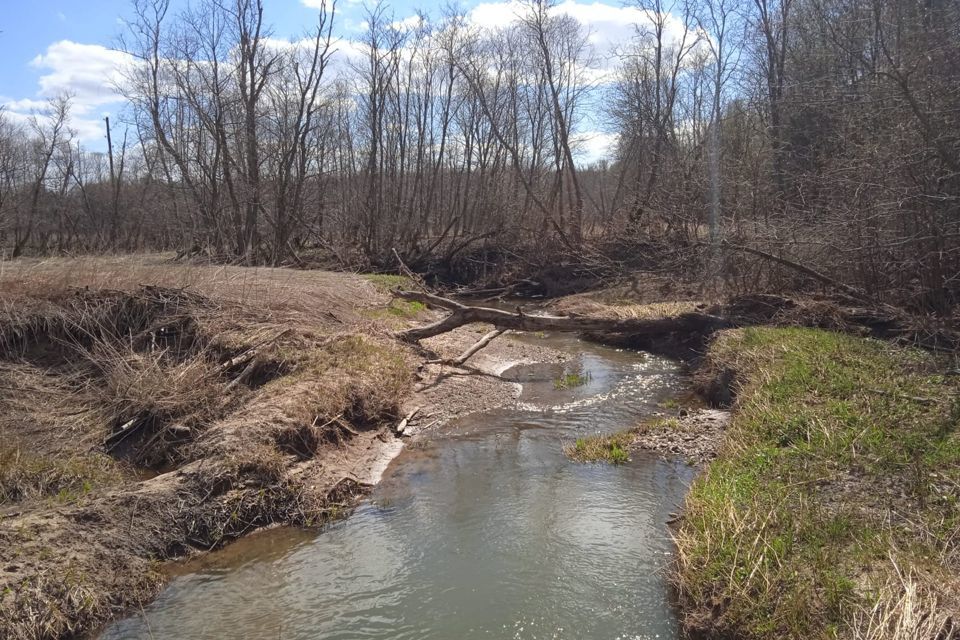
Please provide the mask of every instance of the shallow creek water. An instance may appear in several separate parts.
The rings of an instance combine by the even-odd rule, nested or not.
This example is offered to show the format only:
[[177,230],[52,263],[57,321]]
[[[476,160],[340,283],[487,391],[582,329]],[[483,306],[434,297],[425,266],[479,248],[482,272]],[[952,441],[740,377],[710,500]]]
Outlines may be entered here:
[[[559,639],[564,638],[617,639],[675,638],[678,634],[664,574],[672,551],[666,521],[679,504],[694,473],[686,466],[643,456],[621,466],[573,463],[562,455],[562,446],[580,436],[623,429],[658,410],[657,403],[682,390],[677,364],[654,356],[615,350],[565,337],[523,337],[575,354],[573,361],[560,365],[517,366],[504,375],[523,384],[519,406],[467,417],[452,424],[423,447],[407,448],[391,463],[371,497],[348,518],[319,533],[280,529],[255,534],[215,553],[177,567],[168,587],[143,611],[108,627],[100,638],[462,639],[475,638]],[[586,385],[557,390],[553,380],[570,371],[585,376]]]

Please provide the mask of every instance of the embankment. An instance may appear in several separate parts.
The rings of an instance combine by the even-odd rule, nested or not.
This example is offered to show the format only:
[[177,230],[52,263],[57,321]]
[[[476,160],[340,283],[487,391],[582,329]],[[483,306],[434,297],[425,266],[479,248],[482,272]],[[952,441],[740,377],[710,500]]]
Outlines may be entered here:
[[684,628],[695,637],[754,639],[768,638],[943,639],[960,637],[960,399],[960,382],[927,352],[894,346],[886,342],[817,329],[756,327],[720,332],[712,343],[694,376],[705,394],[733,400],[731,419],[727,429],[703,428],[703,411],[693,410],[679,419],[662,419],[613,436],[579,441],[567,451],[574,458],[616,461],[641,448],[707,463],[686,498],[682,515],[674,524],[677,555],[673,577]]
[[[431,368],[417,370],[422,355],[392,338],[392,331],[426,315],[423,309],[390,299],[390,279],[320,272],[171,265],[158,256],[4,262],[0,279],[0,638],[67,638],[92,631],[109,618],[152,599],[164,581],[162,562],[210,550],[256,529],[277,524],[316,525],[345,514],[369,488],[386,455],[398,449],[393,428],[414,402],[423,408],[419,416],[437,424],[451,417],[513,399],[514,385],[481,375],[439,377]],[[459,352],[475,338],[466,328],[431,345],[444,355]],[[503,343],[500,360],[530,358]]]
[[722,333],[710,348],[704,373],[734,379],[735,412],[718,457],[691,488],[676,534],[678,552],[676,581],[686,628],[712,635],[745,638],[954,638],[960,634],[960,542],[958,538],[960,490],[960,383],[927,353],[882,342],[814,329],[754,328]]

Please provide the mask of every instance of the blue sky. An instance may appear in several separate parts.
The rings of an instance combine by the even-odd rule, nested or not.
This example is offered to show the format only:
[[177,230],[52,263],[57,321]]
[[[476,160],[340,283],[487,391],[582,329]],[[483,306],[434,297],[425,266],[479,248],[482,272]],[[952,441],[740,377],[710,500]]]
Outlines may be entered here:
[[[123,21],[132,11],[131,0],[0,0],[0,103],[14,120],[24,120],[43,106],[46,99],[67,91],[73,95],[72,126],[82,144],[89,149],[103,149],[105,145],[102,118],[110,114],[115,121],[124,104],[115,93],[116,70],[123,56],[113,49],[124,28]],[[590,32],[602,67],[612,66],[611,52],[630,38],[644,18],[640,10],[624,6],[619,0],[563,0],[555,10],[575,16]],[[317,0],[265,0],[265,16],[276,38],[296,37],[315,21]],[[509,22],[518,10],[515,0],[461,0],[460,6],[467,10],[475,23],[493,28]],[[361,29],[366,8],[359,0],[339,0],[334,30],[345,39],[355,38]],[[583,131],[587,158],[601,157],[611,143],[611,137],[599,130]],[[392,0],[386,4],[396,20],[412,17],[419,6],[431,12],[435,3],[406,0]],[[187,0],[170,0],[174,9],[186,6]]]
[[[22,118],[42,107],[44,101],[64,90],[74,94],[74,127],[83,144],[91,148],[101,148],[105,143],[101,123],[104,115],[116,116],[124,104],[117,100],[105,69],[111,58],[105,50],[116,47],[118,38],[124,31],[123,20],[132,14],[132,0],[0,0],[0,93],[0,101],[15,118]],[[320,0],[265,0],[265,14],[277,37],[295,37],[316,19],[317,9],[307,6]],[[339,0],[336,24],[346,37],[363,22],[364,7],[359,1]],[[407,0],[390,3],[391,10],[402,16],[413,14],[416,4]],[[170,0],[173,12],[187,5],[187,0]]]

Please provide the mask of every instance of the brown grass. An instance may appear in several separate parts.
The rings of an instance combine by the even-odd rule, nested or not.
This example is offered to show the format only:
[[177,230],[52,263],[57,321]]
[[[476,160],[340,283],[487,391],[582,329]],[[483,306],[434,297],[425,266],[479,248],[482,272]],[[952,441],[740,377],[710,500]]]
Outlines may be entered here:
[[237,303],[266,312],[268,316],[301,314],[311,319],[311,324],[360,321],[358,310],[388,304],[391,297],[364,278],[339,273],[262,267],[243,267],[184,264],[171,262],[172,254],[146,254],[140,255],[31,259],[0,261],[0,309],[17,303],[15,296],[57,297],[76,289],[136,291],[143,284],[178,289],[186,289],[222,303]]
[[915,568],[901,568],[892,557],[887,573],[889,581],[878,589],[872,607],[861,607],[854,611],[849,635],[855,640],[947,640],[957,637],[957,630],[951,618],[943,616],[944,606],[941,594],[930,588],[931,576],[922,576]]
[[635,303],[627,301],[615,302],[601,302],[585,298],[569,297],[561,300],[552,306],[553,311],[563,314],[576,314],[594,317],[617,319],[651,319],[674,316],[684,313],[695,311],[700,303],[693,301],[642,303]]
[[347,274],[166,264],[161,256],[16,261],[0,263],[0,517],[0,544],[0,637],[45,638],[81,634],[118,610],[152,595],[159,583],[154,560],[184,555],[191,549],[207,549],[271,523],[315,524],[344,513],[364,490],[363,469],[376,458],[379,443],[410,386],[412,363],[409,351],[386,336],[388,327],[365,311],[386,306],[390,299],[367,280]]

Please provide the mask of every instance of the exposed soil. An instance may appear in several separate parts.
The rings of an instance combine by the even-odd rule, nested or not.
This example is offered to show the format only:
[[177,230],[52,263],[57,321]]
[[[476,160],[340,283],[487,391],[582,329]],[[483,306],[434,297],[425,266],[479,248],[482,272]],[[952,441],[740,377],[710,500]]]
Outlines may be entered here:
[[640,427],[635,432],[630,448],[634,450],[654,451],[664,457],[680,457],[692,465],[701,465],[707,463],[716,457],[724,438],[726,429],[730,421],[730,412],[720,409],[698,408],[700,409],[681,410],[677,418],[662,419]]
[[[568,354],[547,347],[529,344],[511,339],[509,333],[498,338],[468,360],[464,366],[453,366],[445,364],[424,364],[418,369],[415,391],[405,404],[406,409],[421,408],[411,422],[411,433],[417,435],[440,428],[450,421],[468,414],[493,409],[516,402],[520,395],[521,385],[498,377],[506,370],[514,365],[544,362],[560,362],[569,358]],[[449,359],[456,357],[490,330],[489,326],[474,324],[422,341],[423,346],[430,351],[431,359]]]

